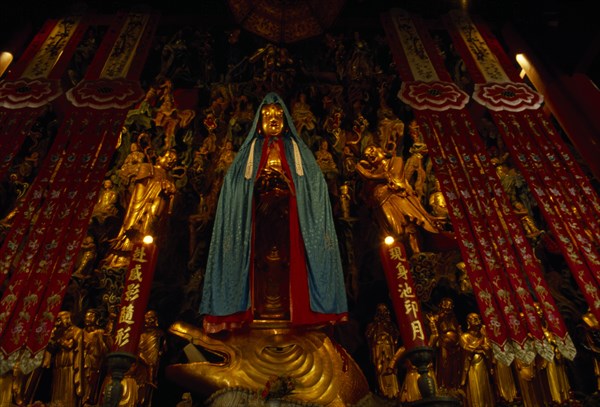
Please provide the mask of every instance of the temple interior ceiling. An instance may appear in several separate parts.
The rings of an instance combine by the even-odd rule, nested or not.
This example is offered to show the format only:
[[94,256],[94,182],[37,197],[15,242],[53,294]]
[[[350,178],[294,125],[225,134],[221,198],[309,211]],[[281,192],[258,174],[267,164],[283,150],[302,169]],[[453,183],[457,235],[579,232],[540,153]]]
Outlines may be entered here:
[[[494,345],[503,344],[493,336],[497,314],[516,325],[526,317],[510,307],[511,287],[535,321],[533,297],[542,299],[546,320],[556,323],[563,339],[554,352],[571,357],[575,346],[580,356],[568,365],[571,388],[582,399],[600,386],[593,372],[600,327],[588,324],[590,299],[597,284],[584,273],[574,273],[569,238],[577,235],[583,258],[593,264],[600,226],[588,221],[597,210],[597,181],[584,170],[562,169],[550,162],[518,166],[523,149],[534,158],[538,149],[564,148],[567,138],[558,124],[541,112],[542,98],[514,73],[510,81],[490,81],[488,99],[473,77],[487,75],[486,66],[470,60],[470,47],[456,47],[464,38],[453,37],[440,17],[462,4],[458,1],[380,0],[246,0],[148,1],[141,5],[100,0],[80,2],[13,2],[0,11],[0,47],[15,43],[15,35],[26,46],[45,22],[83,9],[95,16],[64,63],[52,103],[36,106],[29,121],[10,121],[26,129],[1,186],[0,229],[8,285],[21,278],[20,257],[11,227],[34,228],[15,208],[35,180],[55,141],[67,136],[84,142],[65,144],[81,162],[82,171],[50,180],[56,191],[75,185],[87,168],[86,153],[106,159],[104,168],[94,168],[98,202],[83,202],[91,216],[77,228],[67,228],[51,213],[57,202],[67,214],[64,195],[40,202],[40,229],[55,227],[65,245],[48,245],[42,250],[63,250],[75,268],[61,305],[74,314],[64,322],[84,327],[88,309],[101,310],[96,322],[106,328],[120,312],[125,271],[128,276],[142,234],[154,234],[159,252],[147,306],[156,312],[145,322],[169,338],[154,397],[174,404],[185,390],[201,388],[196,403],[222,388],[259,388],[270,381],[274,360],[298,365],[308,354],[319,357],[313,365],[325,372],[349,372],[360,381],[319,373],[337,388],[336,396],[354,406],[369,389],[381,396],[385,384],[374,362],[377,322],[384,322],[396,345],[400,334],[388,319],[406,306],[406,314],[418,307],[432,337],[436,334],[438,320],[451,325],[453,340],[465,332],[475,337],[483,322]],[[256,304],[252,321],[271,323],[243,335],[221,336],[207,329],[200,303],[212,293],[202,288],[213,266],[208,250],[215,235],[222,241],[224,265],[246,245],[212,232],[222,210],[218,201],[222,186],[234,204],[242,194],[225,175],[240,151],[246,161],[234,167],[245,181],[255,176],[253,245],[257,277],[252,283]],[[521,1],[475,0],[468,9],[483,18],[492,33],[500,33],[507,24],[514,26],[543,59],[565,73],[583,72],[595,79],[600,36],[589,12],[590,1]],[[339,248],[344,274],[338,281],[319,280],[348,298],[349,323],[328,327],[328,336],[277,330],[302,304],[287,290],[298,279],[284,272],[299,260],[294,232],[302,234],[320,262],[323,246]],[[160,18],[130,14],[131,34],[143,39],[122,46],[138,62],[131,65],[101,47],[119,10],[154,10]],[[304,185],[318,185],[319,204],[330,201],[332,206],[305,230],[288,219],[299,214],[291,199],[303,200]],[[423,49],[404,42],[398,21],[412,21],[411,17],[382,15],[396,6],[423,18],[428,35]],[[294,124],[301,146],[284,144],[282,135],[258,120],[264,113]],[[415,303],[396,302],[390,276],[405,277],[411,269]],[[406,251],[381,252],[383,235],[402,236]],[[305,184],[301,161],[314,156],[318,176]],[[272,136],[262,156],[247,148],[252,137]],[[541,348],[516,350],[517,358],[548,357]],[[36,90],[1,80],[5,94]],[[108,68],[136,71],[134,82],[123,81]],[[513,58],[491,67],[493,75],[505,68],[518,69]],[[45,399],[50,398],[50,374],[46,371],[40,386]],[[261,108],[274,90],[283,107]],[[531,323],[539,345],[549,327]],[[493,110],[510,95],[522,105]],[[442,376],[450,388],[460,388],[451,370]],[[329,383],[321,381],[314,389],[324,401]],[[56,170],[59,175],[80,164],[75,158]],[[513,351],[490,346],[498,360]],[[0,100],[1,121],[13,102]],[[550,205],[543,195],[558,190],[556,204]],[[228,370],[241,353],[245,368]],[[443,71],[446,80],[418,81]],[[76,233],[82,248],[64,243]],[[504,307],[486,307],[486,294]],[[314,237],[327,236],[325,244],[311,245]],[[97,83],[89,79],[90,71],[104,75]],[[210,363],[194,368],[195,359],[208,358]],[[33,230],[21,240],[35,245]],[[233,230],[249,234],[247,226],[236,224]],[[408,22],[403,28],[420,41]],[[543,178],[543,170],[554,171],[555,177]],[[271,275],[283,276],[277,288]],[[586,252],[588,237],[596,246]],[[206,353],[189,349],[193,342]],[[304,212],[323,211],[323,204]],[[155,28],[147,38],[140,33]],[[122,99],[110,100],[111,91]]]

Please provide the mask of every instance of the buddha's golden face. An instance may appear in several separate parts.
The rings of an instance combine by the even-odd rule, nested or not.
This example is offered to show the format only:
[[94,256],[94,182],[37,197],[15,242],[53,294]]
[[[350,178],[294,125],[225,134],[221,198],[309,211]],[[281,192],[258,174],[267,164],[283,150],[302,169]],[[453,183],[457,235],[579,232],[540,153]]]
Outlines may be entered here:
[[265,137],[277,136],[281,134],[283,130],[284,126],[284,114],[283,110],[281,106],[277,104],[268,104],[263,106],[261,110],[262,122],[262,128]]

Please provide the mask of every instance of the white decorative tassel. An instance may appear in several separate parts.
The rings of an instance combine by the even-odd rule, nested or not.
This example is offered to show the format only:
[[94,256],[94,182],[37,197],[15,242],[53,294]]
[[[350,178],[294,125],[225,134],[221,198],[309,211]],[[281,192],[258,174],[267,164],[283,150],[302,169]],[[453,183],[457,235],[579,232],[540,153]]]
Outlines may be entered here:
[[252,142],[250,149],[249,156],[246,167],[245,172],[245,179],[249,180],[250,179],[252,178],[253,167],[254,159],[254,151],[256,139],[255,138]]
[[296,172],[298,176],[303,176],[304,174],[302,165],[302,161],[300,153],[299,148],[296,142],[292,139],[293,148],[294,154],[295,166]]

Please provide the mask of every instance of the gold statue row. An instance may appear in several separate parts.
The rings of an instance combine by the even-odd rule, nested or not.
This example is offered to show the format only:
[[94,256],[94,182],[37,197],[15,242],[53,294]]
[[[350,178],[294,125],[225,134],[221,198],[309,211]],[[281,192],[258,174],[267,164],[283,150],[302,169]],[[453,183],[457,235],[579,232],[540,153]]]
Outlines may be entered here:
[[[112,327],[114,320],[110,318],[104,327],[100,326],[100,313],[95,309],[88,309],[85,314],[83,329],[73,323],[71,311],[60,311],[57,317],[51,338],[44,354],[41,366],[26,375],[17,363],[13,370],[0,377],[0,406],[29,406],[35,401],[40,407],[46,397],[49,406],[80,407],[101,405],[103,392],[110,380],[106,370],[106,357],[110,350],[113,342]],[[164,332],[158,327],[158,319],[155,311],[150,310],[145,313],[144,329],[140,337],[137,359],[123,380],[123,398],[118,406],[133,407],[150,405],[153,391],[157,386],[160,359],[165,350]],[[50,394],[46,396],[40,393],[39,385],[43,377],[50,377]]]
[[[474,312],[468,314],[466,318],[467,329],[463,330],[454,313],[454,301],[446,296],[438,303],[439,311],[427,315],[430,333],[430,344],[435,350],[436,357],[430,367],[430,376],[435,379],[440,392],[459,398],[467,407],[521,404],[525,407],[534,407],[550,405],[565,406],[575,405],[575,401],[565,361],[557,350],[553,361],[548,361],[538,356],[529,364],[517,359],[508,367],[494,358],[480,315]],[[399,334],[387,304],[379,303],[374,318],[368,326],[366,334],[371,350],[371,359],[377,378],[377,392],[385,398],[408,402],[420,400],[421,396],[417,383],[419,375],[409,360],[404,357],[406,349],[398,344]],[[594,372],[600,381],[600,356],[597,339],[600,326],[589,313],[583,316],[587,334],[585,347],[594,348]],[[550,333],[546,331],[546,335],[552,344]]]

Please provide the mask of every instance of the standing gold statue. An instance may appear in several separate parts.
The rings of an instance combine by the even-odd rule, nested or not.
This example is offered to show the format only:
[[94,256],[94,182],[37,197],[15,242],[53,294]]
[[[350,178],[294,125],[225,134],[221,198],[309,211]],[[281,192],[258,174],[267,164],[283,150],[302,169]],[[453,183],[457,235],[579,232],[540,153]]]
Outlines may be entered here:
[[177,190],[170,172],[174,167],[177,160],[177,156],[174,150],[168,150],[158,158],[156,164],[140,163],[134,181],[134,187],[121,228],[113,244],[114,249],[127,251],[132,249],[132,238],[140,238],[147,234],[156,235],[160,230],[164,216],[171,213],[173,197]]
[[374,319],[367,327],[366,334],[371,351],[371,360],[375,367],[377,377],[379,393],[384,397],[391,399],[397,398],[399,394],[399,388],[395,366],[391,364],[395,354],[399,333],[397,328],[392,321],[389,309],[385,304],[379,303],[376,312]]
[[104,329],[100,328],[99,323],[99,315],[98,310],[90,309],[85,313],[83,333],[84,357],[84,379],[83,406],[93,406],[97,404],[102,377],[102,366],[108,350],[105,340],[105,336]]
[[445,297],[439,302],[439,312],[428,316],[431,335],[429,345],[437,349],[435,364],[436,376],[437,383],[439,387],[449,390],[455,390],[459,388],[460,384],[460,372],[462,371],[460,337],[461,335],[461,328],[454,313],[454,302],[451,298]]
[[470,313],[467,317],[467,331],[461,334],[460,339],[460,344],[464,351],[464,365],[461,376],[461,385],[465,388],[467,407],[492,407],[495,405],[494,392],[490,378],[492,370],[492,355],[491,346],[485,334],[480,315],[476,313]]
[[[552,403],[550,393],[546,372],[543,368],[546,362],[537,354],[531,362],[527,363],[516,357],[513,363],[515,369],[516,377],[522,401],[524,407],[532,407],[545,406]],[[522,311],[519,315],[522,319],[526,317]]]
[[417,228],[420,227],[432,233],[439,233],[436,223],[436,219],[425,210],[413,189],[405,178],[403,158],[398,156],[386,157],[382,148],[374,145],[368,145],[363,152],[364,159],[356,165],[357,172],[371,184],[366,186],[370,188],[370,204],[375,210],[375,216],[384,232],[400,238],[407,238],[409,247],[414,254],[420,252],[420,241]]
[[497,396],[499,401],[509,404],[514,402],[518,394],[512,366],[508,366],[497,360],[494,360],[493,378]]
[[165,337],[164,332],[159,328],[157,315],[155,311],[150,310],[145,313],[144,330],[140,337],[138,352],[138,359],[137,374],[139,401],[139,406],[151,406],[153,391],[157,386],[158,371],[160,359],[165,350]]
[[554,353],[554,357],[552,361],[542,360],[541,368],[545,370],[545,376],[548,380],[548,384],[552,401],[561,404],[567,402],[570,398],[571,387],[568,378],[565,364],[565,360],[558,348],[554,334],[548,330],[542,309],[538,303],[534,303],[536,311],[542,322],[542,328],[546,338],[553,348]]
[[596,379],[597,390],[600,391],[600,324],[592,312],[587,312],[582,317],[584,332],[585,333],[583,346],[588,350],[593,353],[593,360],[594,372]]
[[14,380],[12,370],[0,375],[0,406],[11,406],[13,402],[13,380]]
[[515,368],[517,381],[520,392],[522,402],[524,407],[537,407],[545,405],[550,402],[549,391],[547,384],[543,379],[542,381],[544,375],[540,371],[541,358],[536,356],[532,362],[526,363],[516,357],[513,363]]
[[51,402],[66,407],[79,407],[83,394],[83,333],[81,329],[73,324],[70,311],[61,311],[58,315],[56,321],[51,337],[47,347],[43,366],[52,369],[51,397]]

